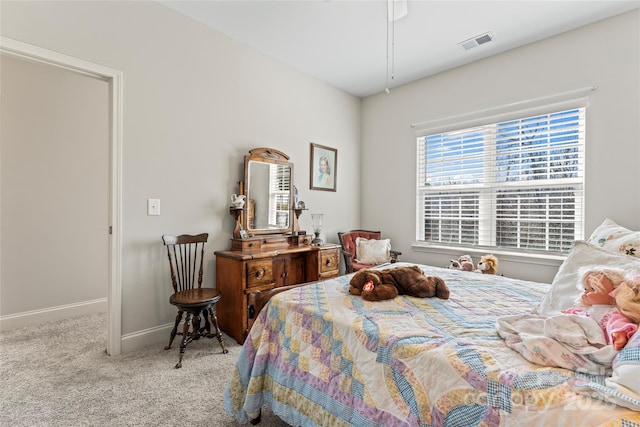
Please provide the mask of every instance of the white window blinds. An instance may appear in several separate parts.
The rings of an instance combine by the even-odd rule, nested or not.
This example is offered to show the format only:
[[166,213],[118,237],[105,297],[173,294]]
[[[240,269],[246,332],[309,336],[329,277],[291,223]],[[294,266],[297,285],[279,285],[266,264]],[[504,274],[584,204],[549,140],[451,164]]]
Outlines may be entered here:
[[583,220],[585,120],[585,108],[567,110],[417,137],[417,221],[416,232],[418,241],[452,245],[497,247],[511,250],[532,251],[567,252],[575,239],[582,239]]

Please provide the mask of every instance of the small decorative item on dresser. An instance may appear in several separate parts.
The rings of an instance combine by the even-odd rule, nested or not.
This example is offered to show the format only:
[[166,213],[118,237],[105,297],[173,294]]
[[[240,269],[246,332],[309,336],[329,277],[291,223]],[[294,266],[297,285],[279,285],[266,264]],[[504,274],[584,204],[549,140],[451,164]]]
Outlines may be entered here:
[[324,241],[319,237],[322,229],[323,223],[323,214],[312,214],[311,216],[312,218],[313,228],[315,236],[310,245],[316,246],[320,246],[324,244]]
[[236,208],[240,208],[244,207],[246,195],[242,195],[232,194],[231,198],[232,206],[232,207]]

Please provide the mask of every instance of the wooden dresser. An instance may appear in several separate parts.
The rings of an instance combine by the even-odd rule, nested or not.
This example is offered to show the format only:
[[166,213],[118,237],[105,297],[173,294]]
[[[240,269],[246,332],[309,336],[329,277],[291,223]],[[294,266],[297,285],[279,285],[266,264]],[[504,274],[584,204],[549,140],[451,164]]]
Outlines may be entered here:
[[216,251],[216,287],[223,296],[216,310],[221,329],[239,343],[244,341],[258,313],[250,302],[250,293],[256,291],[262,291],[335,277],[339,275],[340,259],[340,245],[330,244],[319,246],[311,246],[299,236],[264,236],[254,239],[232,239],[232,250]]
[[[239,181],[238,194],[233,195],[229,213],[236,219],[230,250],[216,251],[216,287],[223,295],[216,307],[216,311],[220,328],[239,343],[244,341],[259,311],[273,294],[297,285],[338,276],[340,267],[341,246],[336,244],[311,245],[312,237],[299,230],[298,217],[307,210],[302,202],[298,202],[293,181],[293,163],[289,161],[289,156],[277,149],[264,147],[252,149],[244,158],[244,181]],[[246,203],[234,203],[237,198],[242,198]]]

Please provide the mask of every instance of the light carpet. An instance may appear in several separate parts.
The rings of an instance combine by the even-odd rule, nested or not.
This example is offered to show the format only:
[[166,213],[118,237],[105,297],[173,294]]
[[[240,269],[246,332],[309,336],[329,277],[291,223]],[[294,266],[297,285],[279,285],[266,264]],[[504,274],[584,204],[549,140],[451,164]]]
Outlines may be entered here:
[[[240,346],[225,334],[224,338],[229,354],[223,354],[216,339],[201,339],[188,344],[181,369],[174,369],[178,359],[180,337],[176,337],[172,349],[165,351],[163,344],[145,348],[138,351],[117,356],[109,356],[105,354],[107,322],[105,313],[75,318],[39,326],[26,327],[0,333],[0,425],[5,426],[193,426],[228,427],[238,425],[232,416],[224,411],[223,394],[240,352]],[[259,427],[281,427],[287,425],[265,407]]]

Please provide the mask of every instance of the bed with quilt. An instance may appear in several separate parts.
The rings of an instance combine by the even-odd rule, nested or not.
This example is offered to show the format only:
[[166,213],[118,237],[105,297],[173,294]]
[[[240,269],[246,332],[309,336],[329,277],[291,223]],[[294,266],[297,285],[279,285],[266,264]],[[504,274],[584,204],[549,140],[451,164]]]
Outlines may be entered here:
[[[518,315],[550,315],[559,312],[576,292],[573,282],[578,258],[597,263],[599,256],[618,257],[640,271],[640,259],[608,253],[586,242],[578,242],[551,284],[542,284],[505,277],[419,265],[425,274],[443,278],[450,290],[450,299],[399,296],[391,300],[370,302],[348,292],[350,275],[306,285],[275,295],[263,309],[243,345],[233,377],[225,390],[225,409],[241,423],[259,420],[262,405],[268,405],[275,414],[291,426],[556,426],[638,426],[640,422],[640,334],[636,334],[601,373],[587,373],[578,367],[570,369],[536,363],[509,346],[497,330],[498,320]],[[381,268],[392,268],[407,264],[399,263]]]

